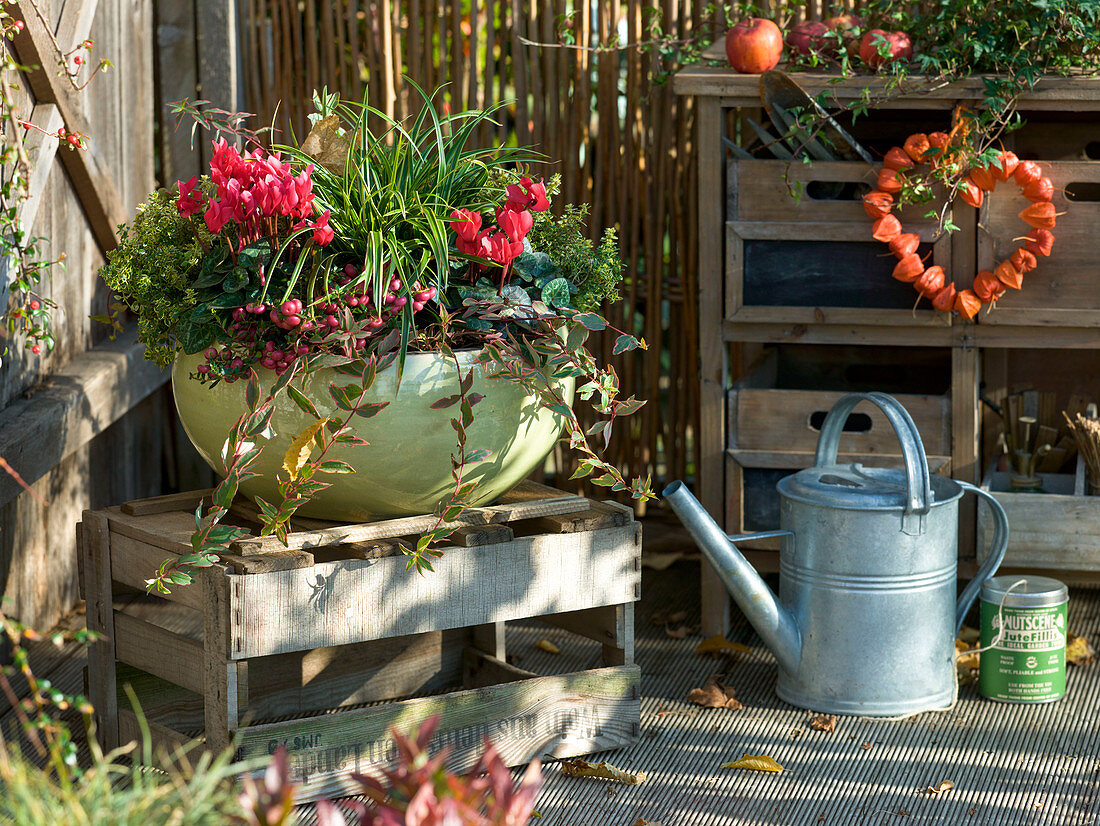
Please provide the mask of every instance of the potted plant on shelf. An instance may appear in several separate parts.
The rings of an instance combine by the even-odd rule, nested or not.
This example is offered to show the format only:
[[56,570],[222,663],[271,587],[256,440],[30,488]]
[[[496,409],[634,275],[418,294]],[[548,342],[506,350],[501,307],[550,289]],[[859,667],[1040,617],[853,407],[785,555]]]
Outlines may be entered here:
[[[589,436],[607,440],[616,419],[639,409],[643,401],[619,398],[618,376],[584,348],[588,334],[609,328],[595,309],[616,297],[623,270],[613,231],[596,247],[581,234],[586,210],[569,206],[558,219],[548,212],[556,185],[526,175],[530,152],[466,147],[487,112],[438,116],[429,97],[415,120],[402,125],[371,108],[322,94],[306,141],[268,153],[248,131],[234,130],[256,147],[242,152],[223,137],[216,141],[208,175],[150,195],[101,272],[106,282],[137,315],[148,358],[172,367],[173,388],[183,427],[203,457],[224,477],[206,510],[199,510],[192,554],[167,562],[153,582],[159,588],[190,582],[189,567],[206,565],[245,531],[220,523],[238,492],[256,500],[265,534],[285,538],[294,513],[360,522],[435,511],[439,519],[410,552],[409,566],[430,567],[431,543],[448,534],[464,509],[497,499],[541,464],[562,432],[581,457],[578,476],[644,500],[653,497],[648,479],[626,480],[589,445]],[[577,395],[602,417],[586,429],[572,407]],[[618,330],[614,353],[646,346],[644,342]],[[370,133],[368,116],[385,124],[383,134]]]

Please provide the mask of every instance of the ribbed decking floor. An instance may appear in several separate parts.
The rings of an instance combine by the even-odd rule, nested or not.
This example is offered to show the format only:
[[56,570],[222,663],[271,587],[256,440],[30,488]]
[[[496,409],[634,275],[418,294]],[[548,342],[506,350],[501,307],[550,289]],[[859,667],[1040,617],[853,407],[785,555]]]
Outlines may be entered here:
[[[964,687],[952,711],[926,714],[898,722],[841,717],[833,733],[811,731],[808,713],[785,704],[774,696],[775,663],[743,621],[732,636],[752,647],[753,653],[716,660],[694,654],[699,636],[673,640],[650,616],[687,610],[687,625],[698,623],[698,564],[682,560],[663,572],[646,571],[637,617],[637,656],[643,675],[641,738],[633,747],[596,756],[622,769],[645,772],[647,780],[639,786],[564,777],[553,763],[545,768],[546,783],[537,804],[539,826],[632,826],[640,819],[665,826],[899,824],[903,823],[1000,826],[1093,824],[1100,821],[1100,663],[1070,671],[1068,696],[1060,703],[1037,706],[999,704],[980,698],[973,686]],[[596,665],[599,649],[541,626],[509,628],[509,648],[525,669],[562,672]],[[703,709],[686,702],[687,692],[720,671],[745,706],[739,711]],[[1100,590],[1071,590],[1070,627],[1076,633],[1100,640]],[[40,660],[39,671],[65,690],[80,690],[83,657],[76,648]],[[718,768],[746,753],[770,755],[788,770],[777,775]],[[543,638],[558,641],[563,653],[555,658],[534,647]],[[947,779],[956,784],[952,791],[930,796],[924,790]],[[303,807],[302,824],[314,823],[311,807]]]

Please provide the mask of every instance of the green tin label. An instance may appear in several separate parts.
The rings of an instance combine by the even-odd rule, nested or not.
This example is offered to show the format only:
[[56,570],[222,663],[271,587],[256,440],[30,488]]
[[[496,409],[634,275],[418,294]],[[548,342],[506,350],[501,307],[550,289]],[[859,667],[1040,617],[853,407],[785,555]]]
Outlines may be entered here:
[[1001,629],[1002,618],[1004,627],[997,645],[980,655],[979,689],[982,695],[992,699],[1016,702],[1048,702],[1060,699],[1065,694],[1066,678],[1066,641],[1067,603],[1039,608],[1004,607],[998,616],[999,604],[982,600],[980,604],[981,626],[980,644],[983,649],[993,643]]

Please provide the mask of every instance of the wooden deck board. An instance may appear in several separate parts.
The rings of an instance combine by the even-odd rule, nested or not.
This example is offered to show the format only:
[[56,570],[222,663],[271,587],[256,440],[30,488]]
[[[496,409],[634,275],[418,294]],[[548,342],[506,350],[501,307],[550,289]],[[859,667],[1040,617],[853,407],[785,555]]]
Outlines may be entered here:
[[[642,737],[634,747],[596,756],[620,768],[647,773],[646,783],[632,787],[590,779],[566,778],[553,763],[545,767],[546,783],[537,804],[540,826],[631,826],[639,817],[668,826],[728,826],[753,824],[792,826],[917,823],[1011,826],[1093,824],[1100,818],[1100,663],[1069,672],[1069,695],[1060,703],[1037,706],[999,704],[979,698],[975,686],[963,687],[955,709],[892,722],[842,716],[832,734],[809,730],[809,714],[782,703],[774,696],[775,662],[737,614],[732,638],[753,646],[754,657],[738,654],[726,662],[726,679],[745,706],[738,711],[700,709],[685,702],[687,692],[721,669],[724,663],[694,655],[699,636],[672,640],[650,615],[686,610],[688,625],[699,623],[698,563],[681,562],[662,572],[646,571],[638,617],[637,657],[643,672]],[[518,667],[540,673],[598,666],[602,648],[596,642],[581,640],[549,625],[508,626],[508,648]],[[1072,589],[1070,607],[1071,631],[1100,639],[1100,589]],[[770,754],[790,771],[778,775],[719,769],[719,764],[746,754]],[[47,667],[55,681],[67,690],[80,690],[81,654],[70,649]],[[921,791],[946,779],[955,782],[955,789],[932,797]],[[534,647],[539,638],[555,641],[563,652],[557,658]],[[302,807],[302,825],[316,823],[311,807]]]

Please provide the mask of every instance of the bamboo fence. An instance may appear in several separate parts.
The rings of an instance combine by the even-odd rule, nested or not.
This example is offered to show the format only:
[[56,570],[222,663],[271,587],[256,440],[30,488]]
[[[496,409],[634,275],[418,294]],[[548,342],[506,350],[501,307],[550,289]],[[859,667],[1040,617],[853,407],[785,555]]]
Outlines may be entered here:
[[[612,324],[645,338],[650,350],[610,358],[611,336],[603,345],[620,378],[624,395],[650,400],[636,415],[618,422],[606,454],[632,476],[653,473],[655,479],[686,479],[694,472],[693,443],[698,407],[696,348],[696,184],[691,103],[653,79],[667,68],[644,43],[653,14],[659,14],[664,32],[680,40],[711,25],[700,0],[537,0],[373,0],[239,0],[246,108],[284,135],[302,135],[314,90],[326,86],[346,98],[361,99],[366,91],[373,106],[399,119],[415,112],[419,99],[405,77],[429,91],[448,83],[442,97],[451,111],[486,108],[510,100],[497,127],[487,127],[477,138],[484,144],[512,141],[533,146],[552,161],[545,172],[562,174],[561,203],[590,204],[590,233],[597,238],[606,226],[617,226],[626,269],[623,300],[604,309]],[[842,7],[812,0],[766,12],[788,20],[819,17]],[[603,48],[617,38],[617,48]]]

